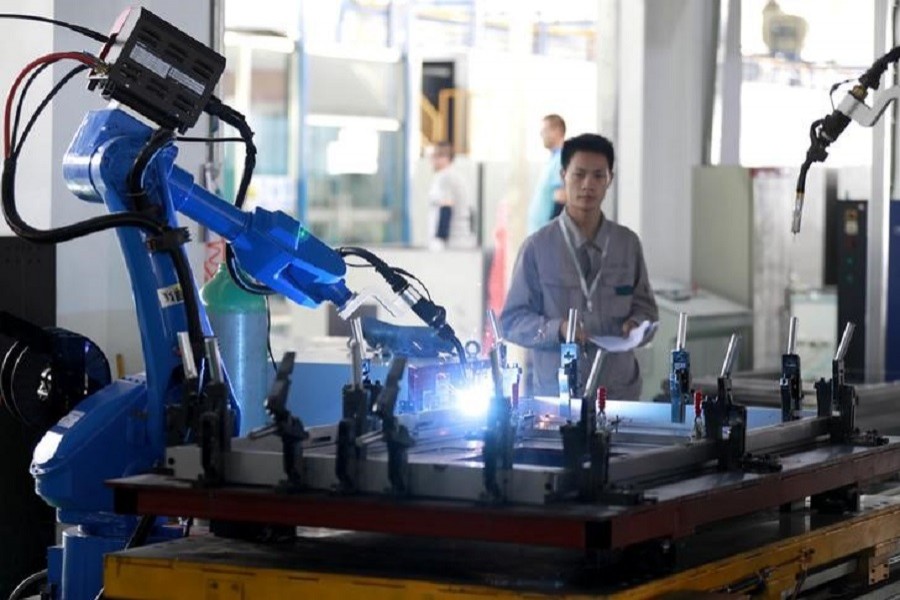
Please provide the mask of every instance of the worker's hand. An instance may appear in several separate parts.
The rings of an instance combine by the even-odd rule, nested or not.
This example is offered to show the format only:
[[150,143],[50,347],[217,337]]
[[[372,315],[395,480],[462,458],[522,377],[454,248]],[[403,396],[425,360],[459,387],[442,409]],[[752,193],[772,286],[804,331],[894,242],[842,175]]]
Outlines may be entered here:
[[639,326],[639,323],[633,319],[628,319],[623,323],[622,330],[622,337],[628,337],[633,329]]
[[[580,322],[576,328],[574,342],[584,347],[588,342],[588,335]],[[558,333],[560,341],[564,343],[566,341],[567,325],[567,321],[563,320],[560,325],[559,331]]]

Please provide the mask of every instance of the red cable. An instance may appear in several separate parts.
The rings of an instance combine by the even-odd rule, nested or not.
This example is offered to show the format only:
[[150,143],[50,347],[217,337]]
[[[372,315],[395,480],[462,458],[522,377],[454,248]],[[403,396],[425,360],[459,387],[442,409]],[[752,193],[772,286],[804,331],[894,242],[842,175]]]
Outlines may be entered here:
[[56,62],[65,59],[70,59],[78,61],[92,67],[96,66],[100,62],[96,58],[88,54],[81,52],[73,52],[58,52],[45,55],[31,62],[21,71],[11,87],[6,100],[4,118],[4,156],[8,159],[11,155],[11,121],[12,103],[19,85],[26,75],[35,68],[43,64]]

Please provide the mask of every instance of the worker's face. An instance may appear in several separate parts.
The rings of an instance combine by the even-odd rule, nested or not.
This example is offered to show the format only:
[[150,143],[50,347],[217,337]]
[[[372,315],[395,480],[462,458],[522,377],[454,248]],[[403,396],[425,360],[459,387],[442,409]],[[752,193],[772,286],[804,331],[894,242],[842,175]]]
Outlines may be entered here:
[[593,152],[577,151],[572,157],[567,167],[561,171],[566,193],[566,206],[572,209],[583,211],[592,211],[598,209],[604,200],[606,192],[612,180],[613,175],[605,155]]
[[553,126],[550,122],[545,120],[542,124],[541,132],[541,136],[543,144],[546,149],[550,150],[558,146],[562,140],[562,134],[559,129]]
[[434,150],[431,155],[431,163],[434,171],[439,171],[445,168],[450,164],[450,160],[449,156],[445,153],[439,150]]

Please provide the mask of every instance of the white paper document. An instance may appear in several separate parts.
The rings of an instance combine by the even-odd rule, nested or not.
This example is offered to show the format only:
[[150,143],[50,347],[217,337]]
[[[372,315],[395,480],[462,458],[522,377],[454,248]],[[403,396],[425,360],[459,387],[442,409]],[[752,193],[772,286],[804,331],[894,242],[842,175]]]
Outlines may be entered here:
[[590,341],[596,346],[610,352],[626,352],[634,349],[638,347],[655,332],[658,327],[658,322],[652,322],[645,320],[639,325],[631,330],[630,334],[626,337],[612,336],[591,336]]

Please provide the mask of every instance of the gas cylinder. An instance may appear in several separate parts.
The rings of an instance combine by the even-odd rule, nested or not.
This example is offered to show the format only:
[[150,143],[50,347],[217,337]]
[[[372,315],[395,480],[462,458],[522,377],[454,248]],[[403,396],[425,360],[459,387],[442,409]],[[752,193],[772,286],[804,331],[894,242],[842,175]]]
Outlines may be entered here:
[[223,361],[237,402],[241,411],[240,435],[244,436],[251,430],[265,424],[267,420],[264,403],[267,392],[270,368],[268,353],[268,317],[265,297],[242,290],[233,280],[224,263],[219,265],[218,271],[202,288],[200,294],[214,333],[218,337]]

